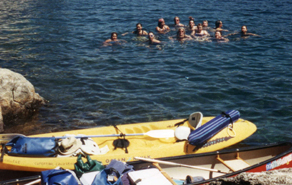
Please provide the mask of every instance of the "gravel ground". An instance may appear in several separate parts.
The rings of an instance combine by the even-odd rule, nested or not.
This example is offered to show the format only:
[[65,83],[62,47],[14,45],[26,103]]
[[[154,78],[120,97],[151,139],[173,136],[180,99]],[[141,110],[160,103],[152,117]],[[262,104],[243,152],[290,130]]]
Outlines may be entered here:
[[211,182],[210,185],[233,185],[237,184],[244,185],[281,185],[292,184],[292,168],[285,168],[283,169],[275,170],[271,171],[256,173],[245,173],[247,172],[242,173],[235,177],[229,178],[223,178],[216,181]]

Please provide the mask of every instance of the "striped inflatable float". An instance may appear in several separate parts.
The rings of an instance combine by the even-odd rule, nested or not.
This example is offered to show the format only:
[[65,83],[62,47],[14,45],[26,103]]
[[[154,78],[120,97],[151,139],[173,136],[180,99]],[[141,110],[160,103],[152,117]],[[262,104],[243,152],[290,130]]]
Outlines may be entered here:
[[223,129],[224,128],[230,124],[237,121],[240,117],[240,115],[239,111],[235,110],[229,110],[231,111],[223,112],[219,115],[208,122],[206,123],[202,126],[192,131],[191,132],[188,138],[188,142],[192,145],[199,147],[201,146],[208,140]]

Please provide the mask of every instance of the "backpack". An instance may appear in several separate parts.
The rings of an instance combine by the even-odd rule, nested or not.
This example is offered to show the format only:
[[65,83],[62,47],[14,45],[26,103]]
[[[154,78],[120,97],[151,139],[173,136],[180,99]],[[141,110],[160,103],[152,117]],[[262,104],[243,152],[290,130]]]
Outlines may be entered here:
[[77,161],[74,165],[74,170],[78,178],[79,178],[85,173],[96,171],[100,171],[104,169],[104,167],[101,162],[100,162],[96,160],[92,160],[89,155],[85,158],[87,158],[87,162],[84,163],[82,159],[82,155],[81,154],[77,157]]
[[[96,175],[94,181],[93,179],[92,185],[125,185],[130,184],[130,182],[127,175],[128,172],[133,171],[133,166],[127,164],[123,162],[115,160],[112,160],[106,167],[106,168]],[[117,178],[118,179],[114,182],[112,182],[108,181],[108,176],[111,175]]]
[[41,174],[41,181],[42,185],[78,185],[82,184],[80,182],[73,171],[69,170],[59,169],[53,169],[51,170],[42,171]]
[[[19,156],[23,156],[42,157],[52,157],[56,155],[58,146],[56,138],[52,137],[31,137],[19,136],[13,139],[5,145],[6,151],[8,155]],[[7,150],[7,146],[8,146],[12,147],[10,151]]]

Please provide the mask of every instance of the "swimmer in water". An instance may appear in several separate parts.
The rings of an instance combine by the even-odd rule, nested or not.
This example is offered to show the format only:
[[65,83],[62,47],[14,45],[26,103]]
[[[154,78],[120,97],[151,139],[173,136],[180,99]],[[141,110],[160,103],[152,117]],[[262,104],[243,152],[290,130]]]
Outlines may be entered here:
[[190,15],[189,20],[189,26],[187,27],[190,32],[191,30],[191,34],[189,35],[194,36],[195,34],[196,29],[197,31],[197,26],[195,26],[195,24],[194,20]]
[[154,44],[152,45],[159,44],[162,42],[156,39],[155,40],[155,36],[154,33],[150,31],[148,34],[149,42],[149,44]]
[[[141,23],[137,23],[136,26],[136,30],[131,33],[138,35],[136,36],[145,36],[149,34],[144,30],[143,29],[142,24]],[[127,33],[122,34],[122,36],[124,36],[130,32],[125,32]]]
[[220,31],[222,36],[222,31],[224,31],[228,32],[228,30],[224,29],[222,29],[223,25],[222,21],[218,20],[215,22],[215,31]]
[[175,36],[169,37],[170,40],[173,40],[175,38],[179,41],[191,40],[193,38],[190,36],[185,34],[185,29],[183,28],[179,28],[177,32],[177,35]]
[[111,34],[111,38],[106,40],[105,42],[104,40],[103,46],[110,46],[114,44],[122,44],[120,43],[125,42],[127,41],[118,39],[118,34],[116,32],[112,32]]
[[196,37],[206,37],[211,35],[205,30],[203,30],[203,26],[200,22],[197,26],[197,30],[194,35]]
[[165,26],[165,22],[163,18],[160,18],[158,21],[158,26],[156,27],[156,31],[159,33],[166,33],[170,31],[170,29],[166,24]]
[[175,16],[177,17],[174,17],[174,23],[175,27],[184,27],[184,26],[181,22],[180,24],[180,20],[179,17]]
[[203,24],[203,30],[209,30],[210,28],[208,25],[208,21],[206,20],[204,20],[202,26]]
[[242,36],[240,37],[246,38],[248,36],[255,36],[259,37],[261,36],[253,33],[247,33],[247,28],[244,24],[241,28],[241,32],[239,33],[237,32],[229,34],[227,36],[240,34]]
[[227,42],[230,40],[227,38],[222,37],[221,33],[218,29],[215,33],[215,38],[212,40],[219,42]]

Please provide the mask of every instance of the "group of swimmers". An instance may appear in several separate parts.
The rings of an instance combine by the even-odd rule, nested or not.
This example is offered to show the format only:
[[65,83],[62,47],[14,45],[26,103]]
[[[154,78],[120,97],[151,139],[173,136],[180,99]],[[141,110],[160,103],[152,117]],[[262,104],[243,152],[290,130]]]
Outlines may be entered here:
[[[176,16],[174,19],[174,26],[177,31],[177,35],[168,37],[171,40],[177,39],[178,41],[182,41],[196,39],[203,39],[206,41],[211,41],[213,40],[221,42],[228,42],[229,40],[227,36],[239,34],[243,37],[250,36],[259,36],[259,35],[247,32],[247,28],[245,25],[241,27],[241,32],[237,32],[229,34],[224,37],[222,36],[222,32],[228,32],[228,30],[222,28],[224,24],[219,20],[215,22],[215,28],[210,28],[208,25],[208,21],[204,20],[202,24],[195,25],[194,17],[189,17],[189,23],[186,27],[184,24],[180,23],[180,19]],[[161,44],[160,40],[156,39],[154,34],[151,30],[149,33],[145,30],[143,28],[141,23],[136,23],[136,30],[132,32],[134,34],[138,36],[148,36],[148,40],[149,44]],[[166,26],[164,19],[160,18],[158,21],[158,25],[155,30],[160,34],[164,34],[170,32],[171,30],[167,24]],[[126,42],[126,41],[118,39],[118,34],[115,32],[113,32],[110,39],[108,39],[104,42],[104,46],[112,45],[112,43],[120,42]],[[210,37],[210,35],[208,31],[215,32],[214,37]],[[188,35],[186,34],[186,30],[191,33]],[[122,34],[123,36],[129,33],[129,32]]]

